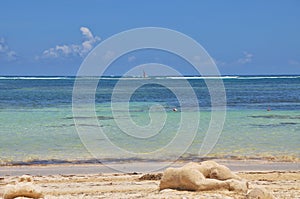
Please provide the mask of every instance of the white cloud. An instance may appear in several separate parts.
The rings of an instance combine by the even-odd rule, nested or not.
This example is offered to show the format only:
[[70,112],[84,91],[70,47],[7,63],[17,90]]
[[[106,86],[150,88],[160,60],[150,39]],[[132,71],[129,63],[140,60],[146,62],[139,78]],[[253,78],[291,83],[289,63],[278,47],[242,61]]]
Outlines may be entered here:
[[86,38],[88,40],[93,40],[94,38],[91,32],[88,28],[85,27],[81,27],[80,29],[82,33]]
[[216,58],[212,58],[216,65],[219,66],[223,66],[227,65],[227,63],[223,61],[215,59]]
[[0,38],[0,60],[12,61],[17,59],[17,55],[15,51],[11,50],[7,44],[4,38]]
[[128,58],[128,62],[132,62],[136,60],[136,57],[135,56],[131,56],[129,57]]
[[253,58],[253,54],[245,51],[243,52],[243,56],[244,57],[233,60],[229,61],[218,60],[214,58],[213,59],[217,66],[225,66],[240,65],[244,65],[252,62]]
[[300,62],[296,60],[292,60],[292,59],[287,62],[291,65],[295,65],[298,66],[296,65],[300,66]]
[[245,51],[243,52],[244,56],[244,57],[237,60],[237,63],[242,64],[246,64],[251,62],[253,57],[253,54],[249,53]]
[[108,50],[103,57],[104,60],[109,61],[115,57],[115,52],[114,52],[110,50]]
[[94,37],[90,30],[86,27],[81,27],[80,30],[82,33],[84,39],[82,43],[80,44],[57,45],[44,51],[40,57],[37,57],[37,59],[42,58],[55,58],[62,57],[77,56],[84,57],[94,46],[96,44],[101,40],[100,37],[96,36]]
[[200,61],[201,59],[202,58],[198,55],[195,55],[194,58],[195,61]]

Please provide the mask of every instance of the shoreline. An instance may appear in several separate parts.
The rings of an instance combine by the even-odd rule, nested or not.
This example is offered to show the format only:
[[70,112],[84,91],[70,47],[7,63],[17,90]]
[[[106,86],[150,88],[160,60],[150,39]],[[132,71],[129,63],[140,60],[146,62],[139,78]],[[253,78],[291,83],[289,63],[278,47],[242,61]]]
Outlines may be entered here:
[[[0,166],[0,172],[2,176],[18,176],[27,174],[32,175],[54,175],[58,174],[65,175],[93,174],[104,173],[150,173],[161,172],[168,167],[180,167],[191,161],[164,162],[159,162],[157,161],[153,162],[149,162],[131,161],[133,162],[114,163],[100,164],[102,163],[84,164],[45,164],[23,165],[14,165]],[[241,172],[264,171],[300,171],[300,166],[299,162],[283,162],[260,160],[239,160],[217,159],[211,159],[228,167],[235,172]],[[199,161],[193,161],[196,162],[201,162]]]

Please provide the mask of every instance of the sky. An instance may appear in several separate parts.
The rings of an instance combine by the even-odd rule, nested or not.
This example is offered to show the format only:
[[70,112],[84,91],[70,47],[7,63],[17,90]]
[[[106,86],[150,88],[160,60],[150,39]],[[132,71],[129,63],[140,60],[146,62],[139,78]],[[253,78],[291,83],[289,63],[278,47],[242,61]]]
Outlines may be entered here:
[[[34,0],[1,0],[0,7],[0,75],[40,75],[57,76],[76,75],[79,68],[85,58],[92,49],[110,37],[123,31],[135,28],[150,27],[161,27],[178,31],[192,38],[204,47],[215,62],[221,75],[273,75],[286,74],[291,75],[300,74],[300,0],[258,0],[246,1],[230,0],[226,1],[216,0],[163,0],[142,1],[138,0],[71,0],[38,1]],[[142,50],[138,52],[133,52],[123,56],[107,71],[107,75],[120,75],[136,65],[147,65],[147,63],[157,63],[180,69],[180,73],[187,75],[195,75],[195,70],[172,54],[155,50]]]

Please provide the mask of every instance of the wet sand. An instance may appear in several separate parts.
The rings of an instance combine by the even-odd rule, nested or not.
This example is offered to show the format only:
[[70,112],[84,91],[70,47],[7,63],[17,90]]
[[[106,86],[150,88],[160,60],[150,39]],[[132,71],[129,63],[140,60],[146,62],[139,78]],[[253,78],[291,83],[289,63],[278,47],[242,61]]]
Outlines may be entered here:
[[[158,162],[152,163],[143,162],[118,164],[122,168],[126,167],[133,172],[128,173],[123,173],[119,171],[113,170],[103,165],[56,165],[46,166],[42,165],[20,166],[6,166],[0,167],[0,195],[2,195],[7,185],[14,185],[21,175],[28,174],[33,177],[33,183],[39,188],[46,198],[221,198],[245,198],[245,194],[225,190],[193,192],[189,191],[179,191],[169,189],[158,191],[159,179],[164,168],[158,171],[148,172],[152,164],[162,164]],[[258,186],[263,187],[270,192],[277,198],[300,198],[300,174],[299,163],[293,163],[258,161],[238,161],[218,160],[219,163],[226,165],[241,177],[249,181],[250,189]],[[171,166],[175,167],[182,166],[185,162],[179,162]]]

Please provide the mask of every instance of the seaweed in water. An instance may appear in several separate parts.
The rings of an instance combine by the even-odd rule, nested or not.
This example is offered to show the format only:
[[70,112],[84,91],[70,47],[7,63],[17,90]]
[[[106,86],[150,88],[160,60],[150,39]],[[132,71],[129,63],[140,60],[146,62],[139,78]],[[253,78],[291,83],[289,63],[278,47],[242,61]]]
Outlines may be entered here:
[[272,128],[285,126],[294,125],[300,124],[300,123],[290,122],[280,122],[282,123],[270,124],[251,124],[251,126],[263,128],[270,128],[270,127]]
[[[83,117],[85,116],[79,117],[81,116],[77,117],[69,116],[71,117],[66,117],[63,119],[90,119],[95,117]],[[97,116],[97,119],[100,120],[109,120],[114,119],[114,117],[108,116]]]
[[260,118],[275,119],[300,119],[300,116],[296,116],[282,115],[252,115],[247,117],[256,118]]

